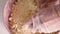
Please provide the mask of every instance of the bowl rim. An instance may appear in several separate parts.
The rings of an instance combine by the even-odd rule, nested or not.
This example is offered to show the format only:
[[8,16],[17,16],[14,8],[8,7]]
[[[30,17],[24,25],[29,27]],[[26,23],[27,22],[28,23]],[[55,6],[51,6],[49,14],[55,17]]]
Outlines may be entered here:
[[8,19],[10,12],[12,8],[13,3],[14,5],[15,0],[7,0],[3,10],[3,23],[5,28],[6,26],[6,30],[7,30],[9,34],[11,34],[10,29],[9,31]]

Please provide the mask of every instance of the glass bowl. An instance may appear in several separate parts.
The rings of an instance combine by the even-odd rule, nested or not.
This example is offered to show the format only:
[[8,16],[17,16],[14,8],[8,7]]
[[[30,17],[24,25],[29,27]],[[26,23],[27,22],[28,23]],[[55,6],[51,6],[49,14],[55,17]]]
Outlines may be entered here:
[[[46,30],[47,28],[47,31],[46,31],[42,30],[47,33],[48,32],[49,33],[60,30],[60,17],[57,17],[57,18],[49,21],[45,23],[44,24]],[[7,0],[6,4],[4,8],[4,15],[3,13],[4,17],[4,24],[6,28],[9,32],[11,34],[10,30],[9,29],[9,23],[8,19],[10,12],[12,9],[13,3],[14,5],[15,0]]]

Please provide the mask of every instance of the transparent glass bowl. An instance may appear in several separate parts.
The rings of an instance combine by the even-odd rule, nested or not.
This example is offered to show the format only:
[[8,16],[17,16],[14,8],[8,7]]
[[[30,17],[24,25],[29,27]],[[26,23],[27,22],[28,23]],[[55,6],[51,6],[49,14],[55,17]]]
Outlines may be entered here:
[[[10,12],[12,8],[12,6],[14,3],[15,0],[9,0],[6,3],[5,7],[4,7],[4,24],[5,24],[6,29],[8,30],[10,34],[11,34],[9,29],[9,24],[8,23],[10,23],[8,22],[8,17],[9,17]],[[48,21],[47,23],[44,23],[45,26],[46,26],[46,28],[48,28],[47,30],[48,30],[48,32],[53,32],[54,31],[60,30],[60,23],[59,23],[60,22],[60,17],[59,18],[58,17],[56,19]],[[48,23],[48,22],[50,22]],[[56,23],[55,23],[56,22]],[[53,28],[52,28],[53,27]]]

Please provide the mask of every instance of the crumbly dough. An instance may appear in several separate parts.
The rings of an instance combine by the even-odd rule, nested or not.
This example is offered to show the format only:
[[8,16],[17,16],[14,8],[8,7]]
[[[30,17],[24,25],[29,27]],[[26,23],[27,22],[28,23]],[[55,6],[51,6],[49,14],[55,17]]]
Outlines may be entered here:
[[[10,29],[13,34],[29,34],[31,31],[25,30],[26,31],[20,29],[22,29],[22,27],[23,23],[24,24],[26,20],[30,18],[30,17],[36,13],[36,11],[35,11],[37,7],[34,2],[34,0],[16,0],[18,1],[14,3],[17,5],[13,5],[11,13],[10,17],[11,16],[10,18],[9,16],[9,22],[10,20],[9,25],[10,23]],[[29,33],[27,33],[28,31]],[[22,31],[20,31],[20,30],[21,30]]]

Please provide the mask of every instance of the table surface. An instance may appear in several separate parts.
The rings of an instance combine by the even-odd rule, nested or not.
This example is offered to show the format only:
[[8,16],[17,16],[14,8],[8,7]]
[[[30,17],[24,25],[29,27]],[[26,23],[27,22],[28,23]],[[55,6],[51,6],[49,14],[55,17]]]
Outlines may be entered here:
[[3,10],[5,9],[3,9],[7,1],[8,0],[0,0],[0,34],[9,34],[5,27],[3,23]]

